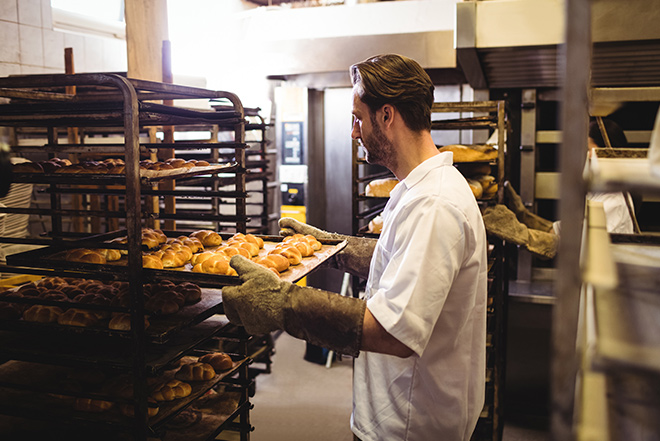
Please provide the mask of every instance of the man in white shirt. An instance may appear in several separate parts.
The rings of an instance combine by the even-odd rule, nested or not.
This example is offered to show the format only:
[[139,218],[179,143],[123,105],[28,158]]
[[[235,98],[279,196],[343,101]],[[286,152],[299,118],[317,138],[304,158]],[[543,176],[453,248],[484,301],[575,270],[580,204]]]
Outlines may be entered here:
[[398,55],[381,55],[352,66],[354,124],[352,136],[362,142],[367,152],[367,162],[387,166],[399,180],[383,213],[383,231],[378,241],[328,233],[287,218],[280,219],[280,226],[288,233],[312,234],[319,238],[344,238],[349,244],[331,261],[335,267],[368,278],[364,299],[346,298],[335,294],[282,282],[273,274],[242,258],[232,258],[231,263],[243,281],[243,286],[223,288],[224,310],[232,322],[244,325],[249,333],[264,333],[279,329],[318,345],[356,356],[354,375],[354,405],[351,421],[352,432],[362,441],[383,440],[469,440],[483,406],[485,382],[486,305],[487,287],[486,235],[478,205],[464,177],[453,167],[451,153],[439,153],[430,135],[433,88],[432,81],[417,62]]

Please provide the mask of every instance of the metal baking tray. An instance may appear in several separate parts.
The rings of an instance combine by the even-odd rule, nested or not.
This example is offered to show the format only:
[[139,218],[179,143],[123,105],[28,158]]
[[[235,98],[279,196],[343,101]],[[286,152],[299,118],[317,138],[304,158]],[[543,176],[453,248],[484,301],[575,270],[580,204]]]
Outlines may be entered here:
[[[105,264],[96,264],[77,262],[68,262],[56,256],[65,249],[51,246],[7,256],[7,263],[12,266],[20,266],[32,268],[37,267],[79,271],[82,277],[94,279],[94,273],[117,275],[117,279],[125,278],[125,267],[127,263],[127,257]],[[187,264],[182,267],[159,270],[143,268],[146,281],[167,279],[177,282],[185,281],[195,283],[203,287],[210,287],[219,288],[223,286],[241,284],[239,277],[222,275],[192,272],[192,264]],[[303,258],[302,264],[291,267],[280,275],[281,279],[293,283],[297,282],[312,272],[327,260],[346,246],[346,241],[339,240],[321,239],[322,249],[315,252],[313,256]],[[260,256],[266,255],[277,244],[284,239],[279,236],[270,236],[256,235],[264,240],[264,247],[260,251]],[[103,240],[121,236],[122,232],[113,232],[106,235],[94,236],[98,242],[95,248],[104,248]],[[164,232],[169,238],[187,234],[183,232]],[[77,248],[72,243],[66,248]],[[117,248],[115,245],[107,248]],[[222,235],[225,240],[229,237]]]

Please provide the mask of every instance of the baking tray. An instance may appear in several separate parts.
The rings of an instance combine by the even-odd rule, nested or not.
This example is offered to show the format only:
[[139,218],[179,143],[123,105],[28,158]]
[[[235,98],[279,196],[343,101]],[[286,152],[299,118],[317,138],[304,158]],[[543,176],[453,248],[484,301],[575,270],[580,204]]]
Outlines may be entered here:
[[[215,289],[202,288],[202,299],[196,303],[186,305],[175,314],[165,315],[149,314],[150,326],[144,331],[148,342],[159,344],[166,343],[175,333],[199,323],[215,314],[223,314],[221,290]],[[94,326],[84,327],[60,325],[56,323],[40,323],[24,321],[20,320],[0,320],[0,329],[25,332],[34,332],[39,334],[56,333],[63,335],[99,335],[113,337],[133,338],[132,331],[123,331],[108,329],[108,319],[102,320]],[[39,299],[21,299],[3,298],[2,301],[13,303],[46,304],[68,308],[75,308],[95,310],[107,310],[107,307],[98,306],[68,302],[50,302]],[[129,312],[124,308],[111,308],[124,311]]]
[[[57,183],[75,185],[88,185],[121,184],[126,182],[126,174],[78,173],[13,173],[16,182],[47,183]],[[148,184],[168,179],[174,179],[178,180],[190,178],[197,176],[210,174],[225,173],[232,171],[238,165],[235,163],[227,163],[225,164],[216,164],[191,168],[180,168],[168,170],[152,170],[140,169],[139,172],[140,179],[143,184]]]
[[[35,262],[39,262],[38,266],[56,269],[81,271],[83,277],[94,279],[94,273],[102,273],[118,275],[117,279],[126,279],[125,270],[127,258],[105,264],[94,264],[78,262],[69,262],[55,257],[64,250],[53,245],[53,247],[47,247],[7,256],[7,263],[13,266],[36,267]],[[187,263],[184,267],[159,270],[144,268],[144,273],[146,281],[167,279],[177,282],[185,281],[195,283],[203,287],[212,287],[219,288],[223,286],[241,284],[239,277],[222,275],[192,272],[192,265]],[[282,280],[294,283],[300,280],[312,272],[324,262],[344,248],[348,242],[340,240],[321,239],[322,249],[315,252],[313,256],[303,258],[302,264],[291,267],[280,275]],[[279,236],[266,236],[258,235],[265,243],[259,254],[261,256],[265,255],[280,242],[284,239]],[[113,238],[123,235],[114,232],[95,237],[101,243],[106,238]],[[175,232],[173,236],[165,232],[168,237],[174,237],[187,234],[182,232]],[[96,248],[103,248],[104,244],[100,243]],[[66,248],[77,248],[73,244]],[[207,250],[212,250],[217,247],[208,247]],[[229,238],[222,234],[224,240]]]
[[[0,355],[6,359],[29,361],[65,366],[98,367],[126,370],[132,368],[134,349],[130,341],[122,339],[116,339],[80,334],[63,339],[60,334],[48,333],[44,334],[9,331],[0,331]],[[179,359],[203,342],[222,332],[229,322],[224,315],[213,315],[202,322],[172,335],[167,345],[147,344],[145,354],[145,364],[148,375],[156,375],[168,367],[170,363]]]
[[[105,412],[95,413],[77,411],[73,409],[74,397],[84,397],[120,403],[130,403],[131,400],[114,397],[103,391],[104,386],[114,380],[113,376],[105,376],[103,384],[85,386],[82,382],[77,382],[73,378],[79,369],[20,361],[10,361],[0,366],[0,388],[3,392],[0,396],[0,407],[13,409],[12,414],[16,416],[24,415],[33,418],[51,420],[65,422],[85,422],[89,424],[102,424],[130,430],[134,424],[132,419],[121,414],[117,405]],[[245,358],[235,358],[232,368],[217,373],[213,380],[188,382],[192,388],[191,394],[187,397],[167,402],[159,402],[159,412],[148,420],[151,432],[162,432],[165,425],[183,428],[182,419],[176,416],[188,406],[193,406],[190,413],[196,418],[188,423],[196,423],[202,419],[201,410],[220,410],[224,404],[230,404],[229,408],[236,409],[238,403],[235,396],[227,396],[223,393],[213,393],[213,400],[208,399],[205,394],[225,379],[233,376],[239,367],[249,360]],[[173,378],[178,368],[174,368],[164,372],[158,377],[158,381],[165,382]],[[231,415],[230,411],[217,416],[213,421],[220,424]],[[194,362],[198,357],[184,357],[183,362]],[[73,384],[78,384],[83,389],[73,390]],[[71,396],[69,398],[57,397],[50,394]]]

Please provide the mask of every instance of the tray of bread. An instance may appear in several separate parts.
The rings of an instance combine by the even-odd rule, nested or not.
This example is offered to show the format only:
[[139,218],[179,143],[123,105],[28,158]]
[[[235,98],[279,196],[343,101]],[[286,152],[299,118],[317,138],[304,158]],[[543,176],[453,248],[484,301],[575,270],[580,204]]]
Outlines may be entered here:
[[[100,161],[88,160],[73,164],[69,159],[53,158],[52,159],[36,162],[22,162],[13,164],[12,169],[13,173],[29,174],[33,177],[38,176],[54,176],[59,177],[64,176],[71,180],[85,180],[104,179],[113,177],[122,179],[125,174],[125,161],[120,158],[108,158]],[[212,164],[206,161],[193,159],[187,160],[180,158],[172,158],[162,161],[141,160],[139,164],[139,176],[144,183],[153,182],[164,179],[180,179],[207,174],[225,172],[235,167],[235,163]]]
[[[0,366],[0,382],[13,386],[0,401],[7,405],[22,409],[29,413],[37,412],[45,417],[72,417],[113,425],[130,427],[133,423],[133,377],[129,374],[118,374],[103,368],[70,367],[20,361],[10,361]],[[211,352],[198,356],[184,356],[169,368],[147,379],[148,424],[154,430],[165,424],[175,427],[186,425],[191,426],[202,418],[176,418],[180,411],[203,396],[220,381],[231,375],[247,360],[224,352]],[[219,404],[214,400],[209,401],[211,396],[216,399],[222,398],[222,387],[194,404],[197,410],[211,407],[219,410]]]
[[[278,274],[284,281],[297,282],[345,247],[346,241],[325,239],[320,241],[309,235],[295,235],[286,237],[245,234],[223,235],[211,230],[199,230],[184,234],[180,232],[165,232],[156,229],[142,228],[142,262],[146,278],[153,280],[167,279],[178,282],[192,282],[204,287],[217,288],[227,285],[239,285],[241,281],[229,263],[233,255],[240,254]],[[31,267],[38,259],[44,265],[57,269],[77,270],[86,272],[123,273],[128,261],[126,247],[127,237],[119,231],[102,235],[94,237],[97,248],[86,247],[61,249],[50,247],[33,250],[8,256],[8,264]]]
[[[46,277],[40,280],[28,282],[0,293],[0,325],[2,329],[43,333],[56,331],[61,333],[131,337],[131,317],[129,313],[130,299],[127,282],[51,277]],[[143,284],[144,318],[145,335],[153,343],[163,343],[169,340],[176,332],[199,323],[214,314],[222,313],[221,290],[204,288],[189,282],[176,283],[169,280],[161,280],[156,283]]]

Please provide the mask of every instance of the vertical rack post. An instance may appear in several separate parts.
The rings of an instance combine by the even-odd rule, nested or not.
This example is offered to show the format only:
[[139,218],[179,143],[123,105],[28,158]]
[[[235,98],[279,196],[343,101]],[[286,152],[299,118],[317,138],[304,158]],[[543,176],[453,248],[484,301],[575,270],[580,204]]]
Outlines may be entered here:
[[591,0],[567,0],[565,14],[566,20],[566,34],[563,58],[563,105],[561,111],[563,137],[560,152],[560,165],[561,169],[559,211],[562,229],[558,258],[558,276],[555,286],[556,301],[553,313],[552,340],[552,403],[551,428],[553,440],[574,440],[573,422],[576,379],[579,363],[576,345],[581,274],[579,253],[582,235],[586,190],[586,182],[581,178],[586,156],[588,117],[588,98],[587,93],[590,81],[591,39]]

